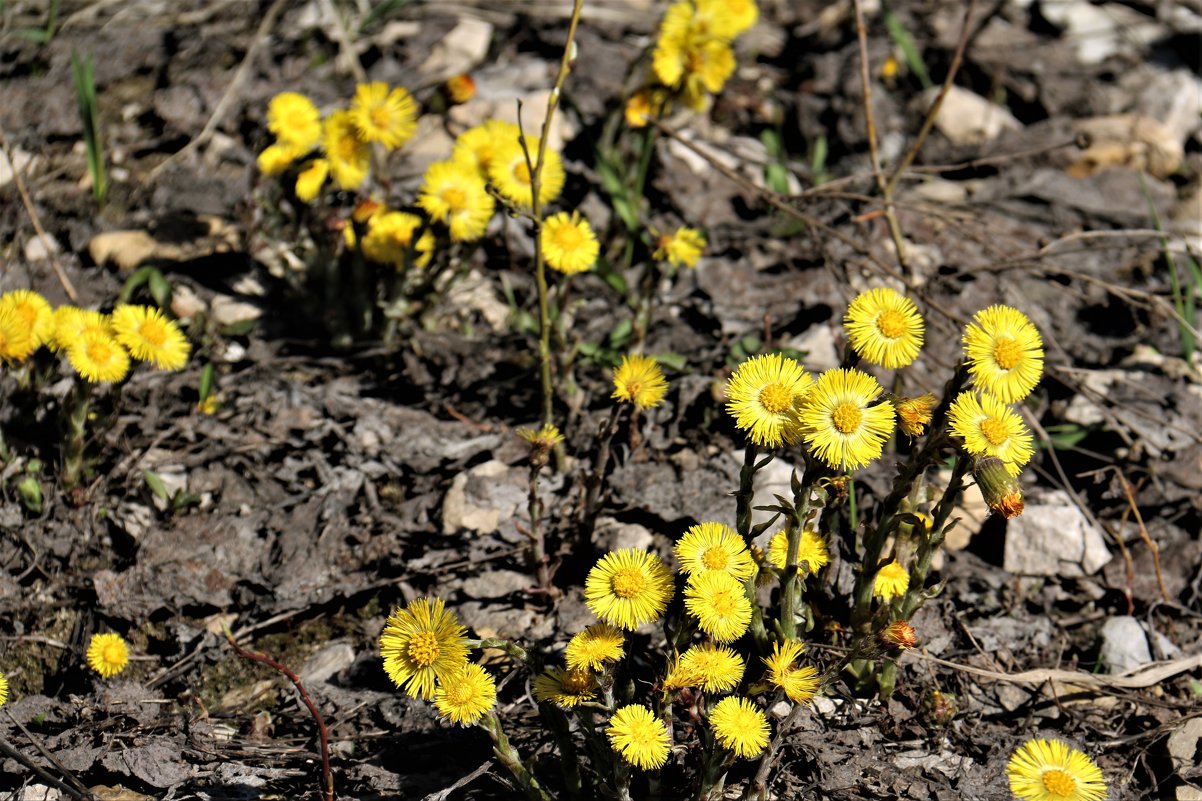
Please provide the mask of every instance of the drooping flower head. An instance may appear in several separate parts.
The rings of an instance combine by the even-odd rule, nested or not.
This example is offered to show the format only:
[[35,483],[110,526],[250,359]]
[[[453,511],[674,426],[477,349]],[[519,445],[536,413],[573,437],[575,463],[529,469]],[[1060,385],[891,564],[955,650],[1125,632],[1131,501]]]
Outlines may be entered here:
[[653,254],[654,258],[676,266],[695,267],[707,244],[705,236],[697,229],[686,227],[680,227],[674,233],[661,235],[656,242],[656,248]]
[[598,623],[589,626],[572,637],[565,650],[565,661],[570,669],[601,670],[606,663],[619,661],[624,653],[625,635],[621,630],[607,623]]
[[658,619],[666,609],[675,588],[671,572],[659,557],[652,553],[634,548],[615,551],[604,555],[590,571],[586,579],[584,595],[587,607],[603,621],[627,630],[634,630],[643,624]]
[[720,701],[710,712],[709,720],[717,740],[723,747],[734,752],[739,758],[751,758],[761,753],[768,743],[770,729],[764,713],[749,699],[738,696],[728,696]]
[[0,313],[8,310],[24,321],[34,342],[34,347],[49,343],[54,334],[54,311],[43,296],[30,290],[20,289],[7,292],[0,296]]
[[448,680],[463,668],[468,652],[465,629],[454,614],[446,610],[442,599],[419,598],[412,601],[403,609],[397,608],[389,617],[380,638],[380,650],[386,673],[397,687],[401,687],[412,696],[428,700],[433,698],[436,681],[441,682]]
[[914,362],[923,344],[924,323],[913,301],[890,288],[879,287],[860,294],[850,304],[844,319],[844,323],[852,348],[863,360],[891,369],[905,367]]
[[565,669],[557,667],[551,667],[535,678],[533,688],[536,700],[553,703],[562,708],[570,708],[583,702],[595,699],[599,688],[596,678],[589,669]]
[[116,338],[106,332],[87,330],[74,341],[67,351],[68,361],[80,376],[90,383],[116,383],[124,379],[129,372],[130,364],[129,354]]
[[[800,535],[797,559],[797,565],[812,575],[829,563],[829,552],[825,542],[819,534],[811,529],[805,528]],[[766,557],[770,564],[783,571],[787,565],[788,538],[786,530],[782,530],[773,535],[769,542],[769,549]]]
[[466,726],[474,724],[486,713],[495,708],[496,698],[496,688],[494,679],[481,665],[474,663],[465,663],[462,668],[439,683],[435,691],[434,700],[435,706],[444,717],[455,723]]
[[995,305],[978,312],[966,329],[963,338],[970,373],[975,387],[1007,403],[1014,403],[1026,397],[1039,382],[1043,369],[1043,343],[1038,331],[1023,313],[1009,306]]
[[768,668],[767,678],[770,683],[784,691],[787,697],[795,703],[810,703],[819,688],[820,678],[818,671],[813,667],[808,665],[799,667],[795,664],[804,651],[804,645],[794,640],[787,640],[783,642],[774,641],[772,655],[762,660]]
[[329,162],[329,169],[335,183],[343,190],[355,189],[365,181],[370,170],[371,147],[361,136],[350,111],[344,110],[333,111],[326,119],[323,128],[323,149]]
[[740,364],[728,381],[726,390],[727,410],[735,419],[737,427],[747,432],[751,440],[758,445],[773,448],[785,443],[792,444],[801,436],[798,406],[811,390],[813,380],[795,360],[776,353],[753,356]]
[[268,105],[267,117],[269,130],[276,136],[281,143],[298,157],[314,147],[321,137],[322,131],[320,113],[311,100],[302,94],[294,92],[283,92],[274,96]]
[[188,340],[175,322],[169,319],[157,308],[137,305],[124,305],[116,308],[111,315],[111,324],[117,339],[136,360],[153,363],[159,369],[175,371],[184,368],[191,349]]
[[557,213],[544,220],[540,233],[540,245],[548,265],[566,275],[587,271],[595,264],[600,252],[600,247],[596,237],[589,224],[577,211]]
[[613,749],[628,762],[644,770],[659,768],[666,762],[670,751],[670,738],[665,724],[646,707],[638,704],[631,704],[618,709],[611,719],[607,732]]
[[357,85],[350,109],[351,118],[362,140],[366,142],[380,141],[388,150],[399,148],[412,138],[416,130],[417,105],[407,90],[399,86],[390,89],[384,81]]
[[708,693],[726,692],[735,688],[742,679],[745,669],[745,659],[730,647],[710,642],[693,645],[684,652],[672,667],[665,680],[665,688],[670,689],[681,689],[685,687],[697,687]]
[[937,399],[933,394],[927,393],[916,397],[899,399],[896,404],[896,410],[899,428],[909,437],[918,437],[923,435],[925,428],[931,421]]
[[38,346],[32,331],[24,318],[12,309],[0,309],[0,361],[7,362],[20,362],[29,357]]
[[110,678],[124,670],[129,660],[129,653],[128,646],[124,639],[114,633],[101,633],[92,635],[86,653],[86,660],[90,668],[103,678]]
[[1084,753],[1059,740],[1031,739],[1015,750],[1008,763],[1007,774],[1011,791],[1022,801],[1101,801],[1106,797],[1107,789],[1103,775],[1097,765]]
[[483,236],[495,209],[495,202],[475,168],[465,163],[450,160],[432,163],[426,171],[417,202],[433,219],[447,226],[452,240],[457,242],[474,241]]
[[675,553],[684,571],[691,576],[707,571],[715,571],[725,573],[740,581],[747,579],[755,570],[755,565],[742,538],[730,527],[718,522],[703,522],[688,529],[675,545]]
[[997,457],[1003,461],[1012,475],[1017,475],[1023,465],[1031,459],[1034,453],[1031,434],[1019,415],[994,396],[967,391],[958,395],[949,408],[948,416],[952,433],[963,441],[965,451],[973,455]]
[[805,431],[805,441],[815,455],[833,469],[848,470],[863,467],[881,455],[884,444],[892,432],[894,424],[894,408],[887,400],[871,405],[883,392],[875,378],[859,370],[839,368],[823,372],[805,399],[800,414]]
[[908,589],[910,577],[905,567],[895,560],[881,568],[874,579],[873,594],[886,602],[905,593]]
[[[504,198],[520,208],[527,209],[532,205],[532,178],[531,165],[536,164],[539,145],[538,138],[526,137],[531,160],[529,165],[520,143],[516,138],[504,141],[495,146],[488,163],[489,179]],[[555,200],[562,191],[566,178],[562,160],[558,152],[549,147],[545,151],[544,163],[539,176],[539,202],[542,207]]]
[[729,643],[739,638],[746,632],[751,620],[751,605],[742,583],[727,573],[719,571],[702,571],[691,576],[684,592],[686,611],[698,619],[700,629],[719,643]]
[[611,397],[621,403],[632,403],[639,409],[647,409],[658,405],[666,394],[667,384],[662,371],[654,358],[638,354],[627,354],[613,375],[614,390]]

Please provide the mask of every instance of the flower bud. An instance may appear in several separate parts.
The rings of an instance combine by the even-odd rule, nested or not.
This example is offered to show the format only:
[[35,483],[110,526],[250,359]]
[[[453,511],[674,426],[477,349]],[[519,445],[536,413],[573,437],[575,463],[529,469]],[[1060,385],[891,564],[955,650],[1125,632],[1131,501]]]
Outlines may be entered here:
[[1024,507],[1022,493],[1016,478],[1010,474],[1005,462],[996,457],[987,456],[978,459],[974,467],[974,476],[986,503],[993,512],[1002,515],[1006,520],[1021,515]]
[[443,89],[447,99],[451,105],[458,105],[468,102],[476,95],[476,84],[470,74],[464,73],[448,79],[445,83]]
[[895,409],[899,426],[906,435],[912,438],[922,436],[926,427],[932,419],[932,411],[937,399],[934,395],[929,393],[913,398],[903,398],[897,401]]
[[906,650],[915,647],[917,643],[917,635],[912,626],[906,621],[895,621],[881,631],[880,638],[884,645],[892,649]]

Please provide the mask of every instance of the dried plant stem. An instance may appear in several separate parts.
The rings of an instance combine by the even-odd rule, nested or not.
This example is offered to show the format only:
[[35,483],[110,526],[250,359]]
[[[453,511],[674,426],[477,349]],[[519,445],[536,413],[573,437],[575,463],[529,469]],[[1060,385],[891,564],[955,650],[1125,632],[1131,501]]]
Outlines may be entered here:
[[312,716],[318,729],[323,779],[324,795],[325,801],[333,801],[335,796],[333,776],[330,767],[328,730],[323,717],[315,704],[311,699],[301,679],[287,667],[267,655],[246,650],[239,645],[231,632],[227,630],[225,636],[230,645],[238,655],[246,659],[264,664],[283,674],[296,688],[302,701]]
[[29,730],[6,709],[5,713],[12,724],[21,731],[38,752],[52,765],[56,768],[67,781],[66,785],[34,763],[22,753],[0,738],[0,749],[30,769],[41,778],[76,799],[93,799],[91,791],[46,748]]
[[[1167,590],[1162,573],[1159,548],[1148,532],[1140,511],[1136,503],[1132,489],[1122,472],[1116,466],[1115,471],[1121,483],[1129,507],[1135,518],[1141,538],[1147,546],[1152,555],[1158,587],[1165,602],[1171,602],[1171,597]],[[1116,541],[1121,535],[1121,531],[1116,538]]]
[[478,725],[486,731],[494,742],[494,754],[498,760],[512,775],[517,785],[530,801],[552,801],[551,797],[534,776],[510,743],[495,712],[489,711],[483,716]]

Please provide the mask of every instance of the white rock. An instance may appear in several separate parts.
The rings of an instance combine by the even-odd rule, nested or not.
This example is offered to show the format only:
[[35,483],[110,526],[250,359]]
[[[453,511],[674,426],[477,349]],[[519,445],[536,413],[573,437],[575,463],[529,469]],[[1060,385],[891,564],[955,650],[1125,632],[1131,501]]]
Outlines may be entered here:
[[473,68],[480,64],[487,55],[494,28],[492,24],[479,19],[466,17],[460,19],[454,28],[448,33],[444,39],[434,45],[428,57],[420,68],[422,73],[444,80],[459,74],[470,72]]
[[[994,139],[1006,130],[1020,130],[1023,126],[1008,110],[966,89],[953,85],[946,96],[935,120],[935,127],[956,145],[977,145]],[[933,89],[927,92],[924,99],[928,108],[933,102],[939,89]]]
[[[455,476],[444,500],[442,513],[444,534],[452,534],[462,529],[485,533],[493,533],[498,529],[502,512],[499,508],[477,505],[468,498],[468,483],[471,478],[484,479],[495,478],[505,474],[509,468],[503,462],[491,460]],[[507,511],[511,517],[516,507]]]
[[1174,768],[1177,773],[1182,773],[1193,768],[1196,764],[1195,755],[1199,739],[1202,739],[1202,718],[1194,717],[1186,721],[1170,734],[1167,743],[1167,749],[1173,762]]
[[1109,561],[1110,555],[1101,532],[1091,525],[1064,491],[1048,492],[1039,502],[1028,503],[1022,515],[1008,522],[1005,544],[1004,569],[1008,572],[1021,575],[1058,576],[1079,576],[1093,574]]
[[57,789],[41,784],[31,784],[22,789],[18,798],[22,801],[59,801],[63,798],[63,794]]
[[841,362],[837,347],[833,324],[825,323],[812,326],[800,334],[783,343],[785,347],[800,351],[805,354],[803,361],[804,366],[810,373],[817,374],[838,367]]
[[34,235],[26,243],[24,249],[24,258],[30,262],[41,261],[59,253],[62,249],[52,235],[46,233],[45,237]]
[[346,642],[336,642],[328,645],[308,659],[302,667],[299,675],[304,683],[310,687],[316,684],[327,681],[336,674],[352,665],[355,659],[355,652],[352,646]]
[[1109,673],[1122,673],[1152,661],[1149,645],[1143,629],[1137,620],[1130,616],[1116,616],[1107,620],[1103,625],[1100,632],[1101,642],[1100,657]]
[[[1189,786],[1182,786],[1177,788],[1176,801],[1202,801],[1202,789],[1196,788]],[[1190,720],[1193,722],[1199,720],[1195,718]]]
[[263,313],[262,309],[252,304],[235,300],[227,296],[219,295],[212,300],[212,318],[218,325],[223,327],[258,319]]
[[[30,153],[15,146],[12,151],[16,169],[20,170],[23,174],[27,173],[35,162],[35,157]],[[4,151],[0,150],[0,188],[4,187],[13,181],[14,173],[13,167]]]
[[1125,50],[1133,51],[1163,34],[1160,25],[1137,12],[1114,3],[1094,5],[1086,0],[1041,0],[1040,11],[1046,19],[1065,30],[1065,41],[1075,44],[1077,59],[1084,64],[1098,64]]
[[599,546],[606,551],[625,549],[650,550],[654,542],[654,536],[650,530],[640,525],[624,523],[610,517],[602,517],[597,520],[594,537]]

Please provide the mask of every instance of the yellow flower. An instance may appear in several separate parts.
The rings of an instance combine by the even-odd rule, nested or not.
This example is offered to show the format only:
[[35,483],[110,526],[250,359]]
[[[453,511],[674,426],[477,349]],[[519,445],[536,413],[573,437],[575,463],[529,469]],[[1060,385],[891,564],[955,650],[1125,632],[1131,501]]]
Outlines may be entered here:
[[9,693],[9,684],[5,676],[0,672],[0,706],[3,706],[7,701]]
[[745,430],[756,444],[772,448],[784,443],[793,444],[801,436],[797,405],[810,391],[813,380],[794,359],[774,353],[752,357],[740,364],[728,381],[726,391],[728,413],[734,417],[738,428]]
[[817,670],[811,666],[796,667],[795,663],[804,651],[804,645],[791,639],[784,642],[774,642],[772,656],[761,659],[768,668],[768,681],[785,692],[786,696],[795,703],[807,703],[812,700],[819,687],[820,677]]
[[33,291],[21,289],[7,292],[0,296],[0,311],[10,310],[25,322],[34,341],[34,347],[46,344],[52,339],[55,327],[53,310],[44,297]]
[[726,39],[732,39],[753,27],[758,18],[758,7],[755,0],[696,0],[697,17],[715,37]]
[[467,164],[451,160],[432,163],[427,169],[416,203],[427,212],[433,220],[443,223],[449,228],[451,239],[456,242],[473,241],[482,237],[495,210],[495,201],[488,192],[484,182],[473,167]]
[[116,338],[135,359],[152,363],[159,369],[175,371],[184,367],[191,350],[188,340],[175,322],[169,319],[157,308],[134,305],[124,305],[116,308],[111,317],[111,324]]
[[294,191],[298,199],[306,203],[312,202],[319,194],[329,175],[331,167],[330,160],[322,158],[311,161],[297,176]]
[[606,554],[590,571],[586,579],[584,595],[588,608],[603,621],[627,630],[634,630],[643,624],[657,619],[663,614],[674,592],[674,584],[671,572],[659,557],[652,553],[636,549],[624,549]]
[[643,88],[631,95],[628,99],[624,108],[624,115],[627,125],[632,128],[642,128],[648,124],[648,119],[654,114],[656,101],[651,90]]
[[1043,348],[1039,332],[1026,316],[1016,309],[1002,305],[994,305],[978,312],[966,329],[963,339],[970,372],[975,386],[1006,403],[1016,402],[1026,397],[1040,381],[1043,368]]
[[413,214],[397,211],[387,211],[373,215],[368,222],[367,231],[362,240],[362,250],[365,257],[373,262],[391,265],[398,269],[403,268],[411,257],[417,235],[423,224],[422,218]]
[[598,241],[587,220],[583,219],[577,211],[573,211],[570,215],[566,212],[556,213],[544,221],[540,233],[540,245],[547,262],[553,268],[568,275],[589,270],[597,260],[600,250]]
[[691,576],[711,570],[725,573],[740,581],[747,579],[755,572],[755,565],[741,537],[727,525],[715,522],[703,522],[688,529],[675,545],[675,553],[685,572]]
[[84,310],[68,305],[63,305],[54,310],[54,320],[55,326],[50,345],[55,352],[68,350],[74,344],[86,333],[113,334],[108,316],[92,310]]
[[627,354],[613,374],[614,391],[610,396],[619,402],[632,403],[639,409],[647,409],[658,405],[666,394],[667,383],[659,366],[654,358],[637,354]]
[[922,435],[932,418],[933,408],[936,403],[937,399],[933,394],[928,393],[914,398],[903,398],[897,401],[896,408],[899,428],[909,437],[917,437]]
[[314,104],[305,95],[294,92],[284,92],[277,95],[269,102],[267,116],[269,130],[285,145],[291,147],[298,157],[316,145],[321,136],[321,127],[320,114]]
[[468,653],[466,631],[454,614],[446,610],[442,599],[418,598],[409,603],[405,609],[395,609],[389,617],[380,638],[380,649],[386,673],[397,687],[403,687],[410,695],[428,700],[434,697],[435,681],[446,681],[462,669]]
[[923,344],[924,322],[913,302],[893,289],[882,287],[862,293],[852,301],[844,318],[844,323],[852,349],[866,361],[891,369],[909,366],[916,358]]
[[517,141],[519,134],[519,127],[513,123],[491,118],[482,124],[466,130],[456,139],[450,160],[468,164],[477,170],[482,179],[487,179],[489,165],[498,146],[504,142]]
[[496,697],[496,688],[494,679],[480,664],[466,663],[462,669],[440,682],[435,691],[434,698],[435,706],[445,718],[462,725],[472,725],[482,716],[495,707]]
[[599,687],[595,676],[587,669],[565,669],[557,667],[551,667],[535,678],[533,688],[536,700],[553,703],[562,708],[570,708],[583,702],[595,699]]
[[[686,103],[696,111],[704,106],[706,93],[719,92],[735,66],[734,54],[727,40],[716,36],[712,28],[721,11],[717,5],[711,5],[709,16],[700,14],[694,4],[687,0],[673,4],[666,12],[653,54],[652,67],[654,74],[664,85],[681,92]],[[718,27],[722,27],[723,21],[718,21]]]
[[[812,574],[829,563],[829,553],[825,542],[819,534],[808,528],[802,531],[799,542],[797,561],[799,567]],[[769,542],[767,561],[782,571],[787,565],[788,540],[786,531],[782,530],[773,535]]]
[[833,469],[846,470],[864,466],[881,455],[884,444],[894,428],[894,412],[892,404],[886,401],[869,406],[883,391],[875,378],[858,370],[838,368],[824,372],[805,399],[800,414],[805,430],[805,441],[815,455]]
[[294,162],[308,152],[310,148],[302,149],[295,145],[285,142],[276,142],[263,150],[257,157],[257,166],[264,175],[271,176],[277,175],[283,172]]
[[742,656],[729,647],[708,642],[689,647],[669,671],[664,683],[667,689],[681,689],[685,687],[695,686],[706,692],[715,693],[729,691],[738,685],[745,671],[745,664]]
[[90,668],[103,678],[109,678],[118,674],[124,670],[129,660],[129,652],[127,643],[119,635],[112,633],[93,634],[86,652],[86,660]]
[[688,612],[698,618],[700,629],[718,642],[727,643],[736,640],[746,632],[751,620],[751,605],[742,583],[727,573],[716,571],[704,571],[691,576],[684,591],[685,607]]
[[607,623],[598,623],[589,626],[583,631],[573,636],[565,650],[565,658],[568,668],[576,670],[583,669],[600,670],[606,662],[615,662],[623,656],[625,636],[621,630]]
[[910,576],[904,567],[896,560],[880,568],[874,580],[873,594],[886,602],[905,593],[909,587]]
[[350,190],[358,187],[365,181],[370,170],[371,149],[368,143],[362,139],[349,111],[339,110],[330,114],[326,119],[323,131],[323,148],[330,165],[330,171],[336,184],[343,190]]
[[656,248],[653,254],[654,258],[678,266],[695,267],[707,243],[705,236],[695,228],[681,227],[671,234],[665,234],[659,237]]
[[82,334],[67,350],[68,359],[72,367],[86,380],[91,383],[112,383],[122,381],[130,370],[130,357],[124,347],[110,334],[90,330]]
[[548,450],[565,439],[557,427],[551,424],[543,424],[539,429],[525,428],[520,428],[515,432],[520,438],[541,449]]
[[[531,167],[527,165],[526,156],[517,138],[497,143],[488,162],[489,179],[501,195],[519,208],[530,208],[532,199],[531,178]],[[539,201],[542,207],[553,201],[561,194],[566,177],[561,158],[557,152],[548,147],[545,153],[545,160],[540,175]],[[539,139],[527,137],[527,141],[532,165],[536,162],[539,145]]]
[[8,362],[19,362],[29,357],[36,349],[37,343],[31,329],[23,317],[11,308],[0,308],[0,360]]
[[723,747],[734,752],[736,756],[743,758],[751,758],[762,752],[768,743],[770,729],[764,713],[749,699],[737,696],[728,696],[720,701],[710,712],[709,719],[717,740]]
[[461,105],[472,99],[476,93],[476,84],[471,75],[466,73],[461,73],[446,80],[443,85],[443,90],[448,100],[455,105]]
[[1102,801],[1107,793],[1106,783],[1099,768],[1087,755],[1059,740],[1034,739],[1026,742],[1015,751],[1008,762],[1007,775],[1012,793],[1024,801]]
[[614,750],[628,762],[644,770],[658,768],[665,764],[670,751],[670,738],[665,724],[643,705],[632,704],[620,708],[612,717],[607,733]]
[[1031,434],[1018,414],[992,395],[968,391],[960,394],[953,402],[948,411],[951,433],[963,440],[965,450],[972,455],[997,457],[1003,461],[1011,475],[1017,475],[1023,465],[1031,459],[1034,453]]
[[379,141],[389,150],[399,148],[411,139],[416,131],[417,105],[407,90],[400,86],[390,89],[384,81],[358,85],[350,109],[351,118],[362,140],[369,143]]

